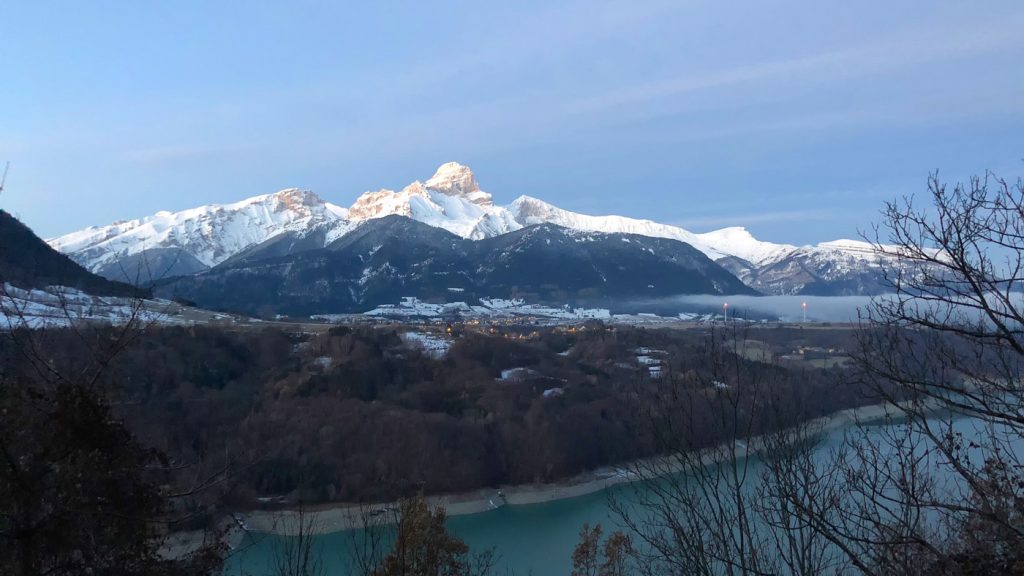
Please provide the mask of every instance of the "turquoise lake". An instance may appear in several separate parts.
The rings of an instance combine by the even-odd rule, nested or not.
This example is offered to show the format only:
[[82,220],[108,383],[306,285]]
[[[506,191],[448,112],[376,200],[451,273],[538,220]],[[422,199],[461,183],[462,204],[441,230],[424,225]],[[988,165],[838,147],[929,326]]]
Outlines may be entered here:
[[[513,569],[516,574],[532,574],[536,576],[565,576],[571,572],[571,555],[583,523],[601,523],[607,533],[619,524],[609,508],[609,491],[602,491],[589,495],[547,503],[522,506],[507,506],[480,514],[451,517],[448,521],[449,528],[467,543],[474,552],[494,546],[501,559],[497,567]],[[226,574],[270,575],[275,548],[279,547],[282,537],[269,535],[252,535],[229,561]],[[316,537],[315,544],[321,551],[327,574],[331,576],[349,574],[352,533],[340,532]],[[818,449],[823,452],[840,443],[844,430],[838,430],[828,434]],[[633,487],[620,486],[609,490],[627,497]],[[966,420],[958,420],[956,427],[966,433],[972,425]]]

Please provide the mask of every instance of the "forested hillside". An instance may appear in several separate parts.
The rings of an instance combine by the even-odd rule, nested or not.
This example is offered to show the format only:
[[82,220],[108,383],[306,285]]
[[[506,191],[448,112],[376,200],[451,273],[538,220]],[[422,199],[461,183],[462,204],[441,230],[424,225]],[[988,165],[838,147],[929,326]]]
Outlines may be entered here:
[[[122,353],[104,378],[117,397],[116,408],[143,441],[190,465],[189,473],[233,467],[233,483],[220,494],[239,507],[252,507],[261,496],[285,501],[357,501],[391,499],[421,489],[429,493],[459,491],[511,483],[549,482],[601,466],[654,454],[657,446],[643,417],[645,404],[657,403],[671,382],[684,382],[689,393],[717,395],[716,386],[728,386],[749,371],[773,372],[779,383],[773,394],[796,399],[809,417],[856,404],[855,391],[834,385],[842,368],[818,369],[739,360],[740,370],[728,377],[716,375],[707,351],[709,334],[606,326],[595,322],[586,327],[472,332],[447,338],[448,354],[438,358],[403,340],[403,328],[336,328],[316,336],[291,335],[275,330],[232,332],[203,327],[150,329]],[[83,339],[69,332],[53,331],[39,338],[56,365],[72,373],[86,355]],[[775,340],[756,349],[781,352],[816,341],[798,331],[770,330],[757,337]],[[715,444],[722,428],[708,421],[696,443]],[[0,358],[10,370],[26,368],[14,354]],[[837,331],[823,333],[838,348],[849,334]],[[761,424],[770,427],[770,414]]]

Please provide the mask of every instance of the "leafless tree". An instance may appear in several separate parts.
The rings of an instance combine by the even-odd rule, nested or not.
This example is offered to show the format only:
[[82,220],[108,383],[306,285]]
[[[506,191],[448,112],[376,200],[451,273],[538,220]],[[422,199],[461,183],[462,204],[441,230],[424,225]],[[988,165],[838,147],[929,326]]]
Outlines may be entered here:
[[969,566],[978,573],[1003,573],[1024,568],[1024,391],[1024,299],[1021,292],[1024,268],[1024,186],[1019,179],[1014,185],[990,174],[950,188],[934,176],[928,178],[929,202],[923,207],[910,198],[888,204],[873,243],[894,294],[876,299],[865,313],[857,362],[869,389],[896,409],[902,421],[882,434],[872,430],[851,439],[845,470],[847,487],[862,491],[842,516],[847,525],[839,536],[860,538],[874,547],[872,573],[955,572]]
[[573,564],[572,576],[625,576],[632,573],[633,567],[631,561],[632,544],[630,538],[621,531],[615,531],[602,541],[603,527],[599,524],[592,527],[585,523],[580,532],[580,540],[573,552],[572,558]]
[[707,353],[711,361],[710,373],[683,377],[670,372],[651,384],[658,387],[654,401],[648,404],[646,417],[665,456],[633,463],[628,471],[642,482],[634,483],[612,502],[613,512],[638,542],[631,551],[643,573],[704,574],[820,574],[842,566],[842,558],[823,536],[803,521],[791,503],[798,498],[826,500],[833,496],[811,480],[815,470],[812,455],[819,438],[814,423],[808,423],[796,397],[784,385],[783,374],[768,365],[744,360],[741,354],[747,342],[744,329],[733,328],[715,332],[708,339]]
[[[112,298],[103,305],[115,305],[123,311],[118,324],[101,326],[88,321],[82,309],[68,299],[59,285],[45,291],[52,300],[50,317],[40,318],[31,307],[31,290],[12,287],[0,284],[0,313],[6,326],[0,327],[0,346],[19,366],[0,366],[0,455],[0,567],[5,573],[24,574],[120,573],[125,574],[205,574],[218,568],[225,549],[220,530],[211,528],[197,547],[177,558],[166,558],[162,550],[167,532],[190,517],[177,504],[224,479],[224,470],[196,480],[196,484],[173,487],[166,479],[181,466],[168,461],[161,453],[141,446],[113,412],[113,395],[106,378],[113,361],[155,321],[147,312],[143,293]],[[73,333],[86,351],[76,363],[78,368],[67,370],[54,361],[48,335],[54,329]],[[75,295],[96,302],[105,298]]]
[[[929,202],[921,208],[912,197],[888,204],[873,240],[873,254],[893,293],[876,299],[862,316],[853,383],[890,412],[882,427],[863,422],[849,430],[839,447],[825,452],[815,447],[816,428],[799,413],[781,405],[768,370],[744,373],[727,368],[737,355],[722,354],[722,345],[708,350],[716,359],[711,382],[683,382],[671,377],[651,417],[669,457],[637,465],[635,475],[648,481],[617,506],[625,525],[642,540],[643,568],[650,573],[742,574],[1004,574],[1024,572],[1024,329],[1024,300],[1021,286],[1024,263],[1024,186],[988,175],[950,189],[933,176],[928,180]],[[709,449],[691,423],[724,431],[724,443]]]
[[323,562],[323,548],[315,539],[320,530],[319,516],[314,512],[309,512],[301,502],[294,515],[288,517],[281,529],[282,538],[275,540],[272,563],[274,576],[324,576],[326,572]]
[[348,531],[346,539],[347,553],[350,573],[362,576],[369,576],[379,571],[385,557],[394,546],[400,512],[399,507],[394,505],[363,505],[355,508],[350,514],[349,523],[362,529]]

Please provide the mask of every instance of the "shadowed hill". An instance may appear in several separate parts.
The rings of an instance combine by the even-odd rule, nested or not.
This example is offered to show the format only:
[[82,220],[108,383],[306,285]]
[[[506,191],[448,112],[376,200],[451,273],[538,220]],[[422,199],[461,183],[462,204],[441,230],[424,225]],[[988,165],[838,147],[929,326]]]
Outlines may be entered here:
[[148,292],[123,283],[111,281],[91,273],[66,256],[51,248],[28,227],[5,211],[0,210],[0,280],[22,288],[39,288],[51,285],[60,285],[75,288],[90,294],[102,296],[149,296]]

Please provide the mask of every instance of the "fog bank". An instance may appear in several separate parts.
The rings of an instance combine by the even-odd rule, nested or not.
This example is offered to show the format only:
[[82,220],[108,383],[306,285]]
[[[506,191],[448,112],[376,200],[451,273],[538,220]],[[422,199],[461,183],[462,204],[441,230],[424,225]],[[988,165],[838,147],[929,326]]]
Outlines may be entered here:
[[631,307],[648,311],[670,312],[722,313],[723,305],[728,302],[729,317],[755,319],[770,318],[785,321],[799,321],[803,319],[802,303],[807,303],[807,320],[818,322],[853,322],[858,320],[858,311],[864,311],[874,298],[883,298],[887,296],[837,296],[833,297],[821,296],[755,296],[682,295],[668,298],[640,300],[629,303]]

